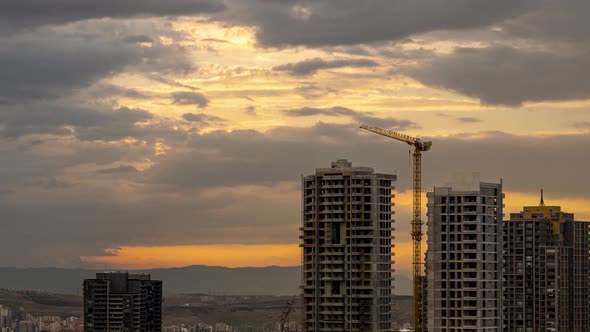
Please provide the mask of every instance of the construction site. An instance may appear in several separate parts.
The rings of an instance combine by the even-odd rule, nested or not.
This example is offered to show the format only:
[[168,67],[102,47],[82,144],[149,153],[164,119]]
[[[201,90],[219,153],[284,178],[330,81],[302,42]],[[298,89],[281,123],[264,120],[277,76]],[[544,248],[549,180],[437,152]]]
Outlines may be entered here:
[[[392,331],[393,265],[392,257],[393,239],[393,184],[397,179],[396,175],[375,173],[372,168],[354,166],[346,160],[339,160],[332,163],[331,168],[319,168],[314,175],[307,176],[302,179],[302,211],[301,244],[303,251],[302,287],[304,303],[304,326],[306,331]],[[388,130],[362,125],[362,129],[409,144],[414,147],[413,160],[413,218],[411,222],[413,246],[413,310],[415,331],[421,331],[422,321],[422,285],[423,281],[421,199],[421,153],[430,150],[432,143]]]

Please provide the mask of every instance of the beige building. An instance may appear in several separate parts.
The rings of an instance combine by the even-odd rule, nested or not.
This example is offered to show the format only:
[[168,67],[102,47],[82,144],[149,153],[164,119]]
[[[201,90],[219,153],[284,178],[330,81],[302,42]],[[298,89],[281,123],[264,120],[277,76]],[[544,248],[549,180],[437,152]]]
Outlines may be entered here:
[[304,177],[302,183],[303,209],[302,213],[301,244],[303,255],[302,288],[304,303],[304,330],[311,332],[338,331],[380,332],[393,331],[391,308],[393,296],[392,225],[392,191],[396,175],[375,173],[371,167],[353,167],[347,160],[339,160],[327,168],[319,168],[314,175]]
[[590,331],[590,284],[590,243],[589,239],[590,223],[586,222],[574,221],[574,214],[561,211],[561,206],[546,206],[542,198],[539,206],[527,206],[519,213],[512,213],[509,220],[505,222],[504,231],[505,257],[505,325],[508,331],[557,331],[580,332]]
[[428,194],[428,218],[426,268],[426,326],[428,332],[470,332],[483,331],[494,332],[503,331],[502,310],[502,239],[503,199],[502,184],[480,182],[477,175],[467,181],[458,182],[445,187],[438,187]]

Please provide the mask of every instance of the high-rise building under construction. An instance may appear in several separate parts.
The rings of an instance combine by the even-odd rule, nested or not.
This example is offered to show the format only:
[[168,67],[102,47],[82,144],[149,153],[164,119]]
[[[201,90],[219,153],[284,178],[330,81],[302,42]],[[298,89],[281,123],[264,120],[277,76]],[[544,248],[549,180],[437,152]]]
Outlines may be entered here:
[[502,184],[486,183],[480,182],[478,175],[471,177],[445,187],[438,187],[427,194],[428,202],[428,224],[427,237],[428,249],[426,257],[426,293],[427,298],[424,302],[427,307],[425,326],[428,332],[470,332],[483,331],[494,332],[503,331],[502,310],[502,237],[503,201]]
[[504,269],[505,285],[505,313],[504,318],[507,331],[560,331],[577,332],[590,331],[590,259],[589,255],[590,245],[589,239],[590,223],[575,221],[572,213],[562,212],[560,206],[546,206],[542,197],[539,206],[526,206],[520,213],[512,213],[504,225],[505,263]]
[[353,167],[347,160],[339,160],[327,168],[318,168],[315,174],[302,178],[302,212],[301,245],[303,252],[302,289],[304,304],[304,331],[314,332],[333,331],[385,332],[393,331],[392,320],[393,280],[392,241],[393,237],[392,198],[393,183],[396,179],[395,175],[375,173],[371,167]]

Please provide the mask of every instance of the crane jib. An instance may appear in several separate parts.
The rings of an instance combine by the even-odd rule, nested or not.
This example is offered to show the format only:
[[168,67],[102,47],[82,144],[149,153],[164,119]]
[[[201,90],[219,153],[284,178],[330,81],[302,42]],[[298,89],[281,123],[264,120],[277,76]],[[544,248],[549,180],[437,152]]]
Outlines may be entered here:
[[422,302],[423,291],[422,288],[423,275],[422,250],[421,246],[422,242],[422,227],[423,223],[421,219],[421,186],[422,178],[421,163],[421,152],[430,150],[432,146],[432,141],[422,141],[418,138],[416,138],[389,130],[362,125],[361,128],[374,133],[404,142],[414,147],[414,152],[413,157],[414,161],[413,166],[413,218],[411,222],[412,229],[411,233],[413,242],[413,282],[414,332],[423,332],[422,311],[423,313]]

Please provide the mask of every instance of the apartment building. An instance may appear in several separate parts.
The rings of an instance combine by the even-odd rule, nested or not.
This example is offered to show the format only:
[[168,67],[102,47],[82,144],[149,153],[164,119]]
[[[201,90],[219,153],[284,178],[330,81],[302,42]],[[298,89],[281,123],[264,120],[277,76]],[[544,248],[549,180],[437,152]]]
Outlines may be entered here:
[[138,331],[145,332],[162,332],[162,282],[158,280],[152,280],[148,274],[131,274],[124,272],[96,273],[96,279],[88,279],[84,281],[84,332]]
[[502,310],[503,306],[502,283],[503,199],[502,184],[480,182],[478,174],[468,177],[444,187],[437,187],[427,194],[428,201],[427,238],[428,249],[426,257],[426,318],[426,327],[429,332],[445,331],[450,332],[503,331]]
[[560,206],[546,206],[542,197],[539,206],[525,206],[521,212],[510,214],[510,220],[505,221],[504,228],[505,261],[504,265],[505,289],[505,325],[508,331],[526,332],[531,331],[560,331],[577,332],[590,331],[590,275],[589,239],[590,223],[574,220],[574,214],[563,212]]
[[304,330],[309,332],[340,331],[378,332],[393,331],[392,318],[393,263],[392,259],[393,235],[392,203],[395,175],[375,173],[372,168],[354,166],[346,160],[339,160],[332,163],[330,168],[318,168],[314,175],[302,177],[302,212],[301,245],[303,254],[302,285],[302,294],[304,302]]

